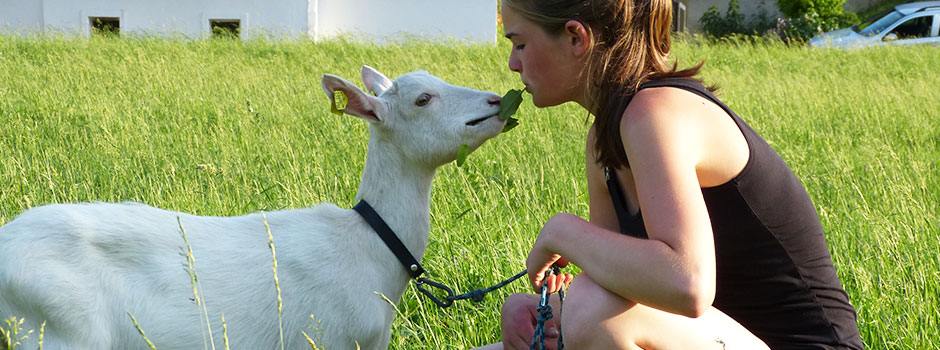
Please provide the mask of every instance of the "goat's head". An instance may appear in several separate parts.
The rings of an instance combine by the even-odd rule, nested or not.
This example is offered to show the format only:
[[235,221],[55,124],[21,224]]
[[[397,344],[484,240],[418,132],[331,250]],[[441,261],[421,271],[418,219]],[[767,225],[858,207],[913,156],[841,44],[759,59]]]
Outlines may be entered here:
[[362,79],[367,89],[373,92],[374,97],[343,78],[328,73],[322,77],[323,90],[335,105],[335,91],[341,91],[348,101],[343,112],[370,121],[372,138],[397,149],[404,158],[410,161],[434,167],[453,161],[456,157],[458,148],[463,144],[469,145],[471,152],[487,140],[499,134],[506,122],[497,117],[500,107],[500,96],[494,93],[451,85],[425,72],[414,72],[403,75],[393,81],[371,67],[363,66],[361,71]]

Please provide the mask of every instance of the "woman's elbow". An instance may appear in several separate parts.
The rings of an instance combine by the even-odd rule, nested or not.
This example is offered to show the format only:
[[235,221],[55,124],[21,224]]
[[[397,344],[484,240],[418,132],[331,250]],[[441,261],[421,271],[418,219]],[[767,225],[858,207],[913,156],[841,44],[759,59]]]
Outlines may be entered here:
[[712,294],[712,297],[707,297],[699,295],[692,295],[689,299],[687,311],[689,311],[684,315],[691,318],[697,318],[703,315],[707,310],[711,308],[714,299]]
[[697,282],[691,279],[687,285],[683,288],[681,299],[679,314],[692,318],[697,318],[701,316],[712,307],[715,295],[715,287],[714,283],[702,282]]

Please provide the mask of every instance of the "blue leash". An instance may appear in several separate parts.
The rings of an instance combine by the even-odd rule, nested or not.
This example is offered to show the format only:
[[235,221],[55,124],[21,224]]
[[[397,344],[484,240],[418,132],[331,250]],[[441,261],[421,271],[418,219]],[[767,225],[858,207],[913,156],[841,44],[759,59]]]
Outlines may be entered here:
[[[549,304],[549,294],[547,291],[547,285],[543,284],[540,301],[537,311],[539,312],[534,336],[530,346],[530,350],[546,349],[545,344],[546,335],[545,332],[545,322],[548,320],[553,318],[552,308]],[[560,324],[558,330],[559,334],[558,341],[558,350],[563,350],[564,348]],[[551,275],[560,273],[556,267],[548,270],[545,275],[546,280]],[[562,305],[564,300],[564,290],[559,290],[560,305]]]
[[[525,270],[506,280],[489,288],[479,289],[456,296],[453,289],[443,284],[420,277],[425,271],[415,257],[411,254],[398,237],[369,203],[361,199],[358,204],[353,208],[376,233],[396,257],[411,277],[418,290],[429,298],[437,305],[443,308],[451,307],[454,301],[459,300],[469,299],[475,302],[481,302],[486,294],[503,287],[513,281],[527,275]],[[535,336],[529,350],[536,350],[535,345],[538,339],[542,349],[546,349],[544,344],[545,338],[544,325],[545,321],[552,318],[552,308],[548,304],[547,286],[543,285],[540,303],[538,308],[539,314]],[[435,296],[433,292],[425,288],[424,284],[442,290],[447,294],[443,300]],[[547,271],[545,277],[559,273],[556,266]],[[563,350],[561,331],[559,326],[558,350]],[[564,292],[559,290],[559,295],[562,302],[564,298]]]
[[[467,293],[455,295],[453,289],[441,283],[433,281],[427,278],[418,278],[413,280],[418,290],[441,308],[447,308],[453,305],[453,301],[468,299],[474,302],[479,302],[483,301],[485,295],[510,283],[526,275],[526,270],[524,270],[514,276],[493,286],[486,288],[477,289]],[[428,285],[432,287],[437,288],[443,291],[447,294],[442,301],[431,291],[425,288],[424,285]]]
[[[453,301],[468,299],[477,302],[482,301],[485,294],[502,287],[526,275],[527,271],[523,271],[512,277],[491,287],[483,289],[478,289],[465,294],[456,295],[451,288],[443,284],[424,278],[418,278],[413,280],[418,290],[442,308],[447,308],[453,305]],[[547,290],[547,285],[543,285],[539,305],[537,308],[538,313],[537,322],[533,339],[530,345],[530,350],[546,349],[545,344],[546,335],[545,332],[545,322],[553,317],[552,307],[549,304],[549,294]],[[433,292],[424,288],[425,284],[442,290],[447,293],[443,300],[435,296]],[[561,327],[559,326],[558,350],[564,350],[563,339],[561,332]],[[560,273],[557,267],[546,271],[546,278],[551,275]],[[563,304],[565,292],[561,290],[558,292],[561,304]]]

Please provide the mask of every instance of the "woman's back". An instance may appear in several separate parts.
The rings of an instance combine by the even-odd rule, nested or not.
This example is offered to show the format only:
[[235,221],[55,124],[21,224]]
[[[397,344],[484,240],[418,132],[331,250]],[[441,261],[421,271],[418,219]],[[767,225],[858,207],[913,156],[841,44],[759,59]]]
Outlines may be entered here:
[[[740,323],[774,349],[862,349],[855,311],[840,283],[827,248],[820,222],[812,202],[803,186],[778,154],[750,127],[700,83],[689,79],[669,79],[644,83],[640,89],[669,86],[690,91],[719,105],[734,121],[745,137],[749,150],[748,162],[739,175],[725,184],[701,189],[714,233],[717,274],[714,306]],[[615,208],[620,219],[622,232],[638,232],[636,215],[628,215],[625,208],[615,199]],[[613,109],[622,114],[632,97],[624,96],[618,102],[621,108]],[[624,194],[611,192],[612,198],[621,198]],[[617,188],[615,179],[608,182],[610,188]]]

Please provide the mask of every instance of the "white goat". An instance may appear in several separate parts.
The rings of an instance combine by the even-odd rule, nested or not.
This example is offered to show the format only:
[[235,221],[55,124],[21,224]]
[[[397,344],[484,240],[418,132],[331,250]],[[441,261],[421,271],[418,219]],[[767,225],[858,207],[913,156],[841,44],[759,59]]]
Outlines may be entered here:
[[[206,340],[202,307],[197,306],[186,265],[181,225],[189,240],[215,345],[221,347],[223,313],[233,349],[280,349],[277,295],[266,227],[261,213],[235,217],[206,217],[187,215],[134,203],[50,204],[29,210],[0,228],[0,318],[25,317],[24,329],[38,329],[45,320],[44,349],[148,349],[127,313],[133,314],[148,337],[159,349],[200,349]],[[356,198],[368,201],[419,260],[428,242],[430,189],[436,168],[455,159],[460,144],[468,144],[472,150],[499,134],[505,123],[497,117],[500,99],[498,94],[454,86],[424,72],[405,73],[394,82],[366,65],[362,70],[363,82],[377,97],[334,75],[324,75],[321,86],[332,100],[336,90],[349,97],[345,112],[371,122],[366,166]],[[377,292],[398,303],[411,277],[389,249],[355,211],[324,203],[311,208],[264,213],[276,246],[277,270],[283,303],[283,343],[289,349],[310,348],[300,331],[304,331],[326,349],[387,349],[395,310]],[[22,347],[35,350],[38,336],[34,333]]]

